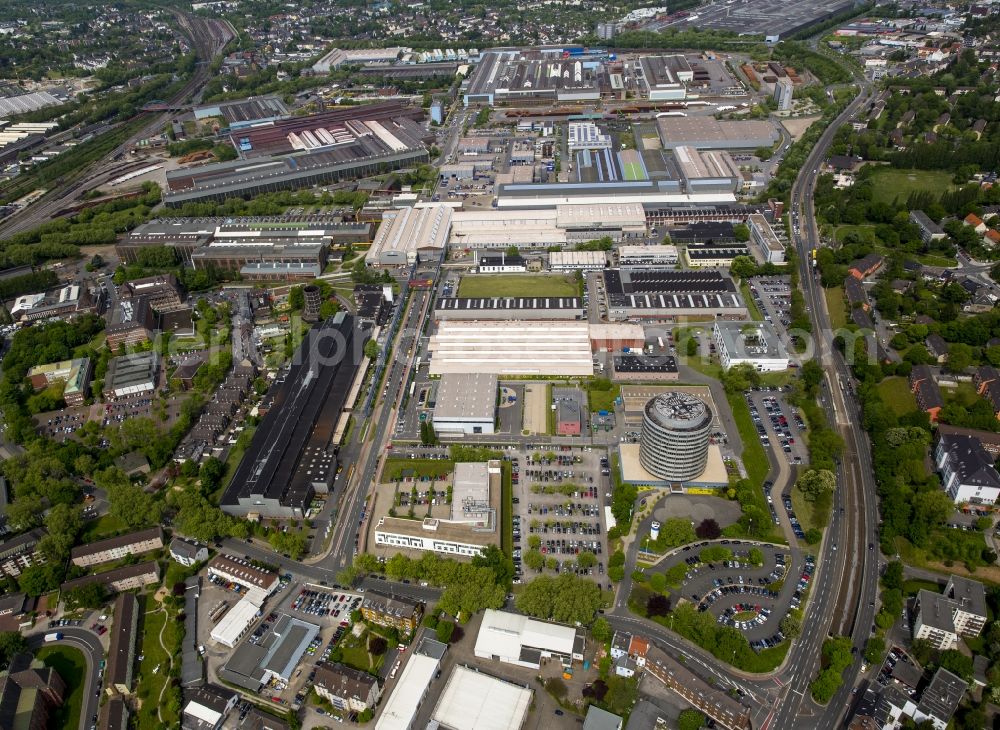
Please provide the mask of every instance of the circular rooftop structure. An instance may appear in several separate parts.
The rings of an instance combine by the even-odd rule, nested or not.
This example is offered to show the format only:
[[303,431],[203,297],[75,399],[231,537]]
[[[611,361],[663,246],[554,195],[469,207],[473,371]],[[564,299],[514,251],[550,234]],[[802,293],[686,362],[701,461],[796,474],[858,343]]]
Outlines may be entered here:
[[659,395],[648,401],[644,409],[643,426],[640,442],[639,460],[644,469],[654,476],[669,482],[685,482],[696,478],[704,472],[707,464],[709,437],[712,429],[713,417],[711,410],[704,401],[690,394],[677,391],[670,391]]

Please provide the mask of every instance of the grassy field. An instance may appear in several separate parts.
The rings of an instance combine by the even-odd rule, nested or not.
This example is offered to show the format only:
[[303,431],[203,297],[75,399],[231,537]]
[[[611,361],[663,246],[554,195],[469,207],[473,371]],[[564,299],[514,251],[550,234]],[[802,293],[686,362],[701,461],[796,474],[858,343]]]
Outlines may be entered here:
[[899,416],[901,416],[916,410],[917,406],[915,397],[909,388],[908,379],[901,377],[890,377],[882,380],[877,387],[880,395],[884,403]]
[[579,296],[579,289],[574,277],[558,275],[492,274],[464,276],[460,281],[457,297],[464,298],[504,297],[572,297]]
[[974,386],[968,382],[961,382],[955,387],[942,387],[941,390],[945,405],[956,405],[960,407],[967,408],[976,403],[979,399]]
[[626,181],[639,181],[647,179],[641,164],[637,163],[623,163],[623,174]]
[[903,170],[882,166],[871,176],[875,201],[891,204],[898,198],[904,203],[911,192],[927,191],[937,195],[953,188],[952,175],[946,172],[927,170]]
[[861,225],[846,224],[835,227],[834,238],[839,243],[843,242],[846,237],[849,233],[858,233],[862,235],[863,239],[874,242],[874,225],[859,224]]
[[597,412],[603,410],[610,412],[614,412],[615,400],[620,394],[620,385],[616,384],[610,389],[605,391],[601,390],[587,390],[587,394],[589,402],[589,407],[591,412]]
[[842,287],[833,287],[825,290],[826,303],[829,314],[832,329],[836,330],[845,327],[847,322],[846,304]]
[[763,321],[764,318],[751,295],[749,290],[749,286],[747,282],[743,282],[741,285],[741,292],[748,309],[751,319],[755,321]]
[[819,510],[814,502],[807,501],[802,493],[797,487],[793,486],[791,493],[793,508],[804,530],[808,530],[812,528],[823,530],[827,525],[829,521],[829,509],[823,510]]
[[[743,444],[743,451],[742,458],[749,478],[755,486],[762,484],[770,468],[767,457],[753,422],[748,405],[740,393],[727,397]],[[763,511],[767,511],[766,504]]]
[[454,471],[454,464],[451,460],[390,458],[386,460],[383,476],[384,482],[391,482],[399,480],[405,476],[426,477],[438,477]]
[[84,542],[90,542],[104,537],[113,536],[125,530],[128,526],[116,517],[109,515],[105,515],[97,519],[85,522],[80,539]]
[[141,653],[144,657],[139,666],[136,682],[136,693],[142,705],[138,714],[137,727],[141,730],[148,729],[153,730],[166,726],[172,726],[174,718],[170,718],[164,705],[163,711],[165,723],[161,723],[157,714],[160,695],[164,685],[169,679],[170,658],[159,643],[160,631],[164,628],[164,642],[169,645],[170,639],[165,628],[168,616],[166,612],[156,610],[159,606],[147,599],[139,601],[146,612],[142,617],[142,636]]
[[55,710],[54,714],[49,719],[49,727],[75,728],[79,725],[82,706],[85,679],[87,675],[86,668],[86,659],[80,650],[63,645],[45,646],[38,650],[36,657],[57,672],[66,684],[65,700],[63,705]]

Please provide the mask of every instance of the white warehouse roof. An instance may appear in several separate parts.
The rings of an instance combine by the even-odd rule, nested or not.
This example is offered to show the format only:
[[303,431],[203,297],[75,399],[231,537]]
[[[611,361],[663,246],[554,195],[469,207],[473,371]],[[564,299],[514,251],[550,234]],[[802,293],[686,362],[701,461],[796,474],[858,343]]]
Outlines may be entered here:
[[433,720],[448,728],[455,730],[519,730],[524,723],[532,700],[533,691],[463,666],[456,665],[432,714]]
[[437,375],[448,373],[480,373],[544,375],[589,376],[594,374],[588,323],[583,321],[470,321],[445,320],[440,323],[438,332],[431,337],[429,348],[431,352],[430,374]]
[[423,697],[439,666],[439,659],[412,652],[392,693],[386,702],[374,730],[410,730]]
[[254,620],[260,607],[245,596],[227,613],[211,631],[211,639],[233,649],[245,630]]
[[572,656],[576,632],[573,627],[539,621],[523,615],[486,609],[476,641],[475,652],[476,656],[517,656],[520,652],[521,647],[528,647],[552,652],[568,656]]
[[393,212],[386,212],[383,216],[383,221],[366,256],[366,261],[369,265],[405,262],[415,256],[419,250],[444,250],[448,240],[453,210],[450,206],[437,204],[430,207],[417,208],[409,207]]

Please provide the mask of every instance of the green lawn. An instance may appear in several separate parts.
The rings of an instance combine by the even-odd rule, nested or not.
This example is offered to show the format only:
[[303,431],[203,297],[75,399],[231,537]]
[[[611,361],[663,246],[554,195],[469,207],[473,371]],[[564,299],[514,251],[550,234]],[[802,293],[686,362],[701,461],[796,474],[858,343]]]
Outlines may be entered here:
[[901,170],[882,165],[871,177],[873,183],[874,201],[891,204],[898,199],[904,203],[911,192],[930,192],[937,195],[953,188],[951,173],[931,170]]
[[915,411],[917,407],[915,396],[910,390],[908,380],[903,377],[894,376],[882,380],[877,387],[883,403],[899,416]]
[[[749,408],[742,394],[727,396],[743,445],[743,451],[742,458],[748,474],[748,478],[757,486],[762,484],[770,468],[767,457],[752,419]],[[764,505],[764,512],[768,510]]]
[[764,318],[759,309],[750,292],[748,283],[744,281],[741,285],[741,292],[743,299],[747,306],[751,319],[755,321],[763,321]]
[[843,242],[846,236],[850,233],[858,233],[862,235],[863,239],[868,240],[874,243],[875,239],[874,234],[875,225],[861,224],[858,225],[848,224],[836,226],[834,235],[835,239],[838,243]]
[[38,650],[36,657],[57,672],[66,684],[65,704],[55,710],[53,716],[49,718],[49,728],[75,728],[79,726],[84,690],[84,681],[87,675],[85,658],[80,650],[64,645],[47,645]]
[[793,486],[791,494],[793,506],[795,512],[804,530],[808,530],[812,528],[823,530],[827,525],[829,521],[830,512],[829,508],[822,510],[818,509],[814,502],[807,501],[802,493],[797,487]]
[[610,412],[614,412],[615,404],[615,400],[620,394],[620,385],[614,384],[610,390],[587,390],[590,412],[596,412],[604,410]]
[[942,387],[941,390],[944,401],[946,405],[956,405],[960,407],[966,408],[970,407],[978,401],[979,397],[972,383],[966,382],[961,382],[955,387]]
[[127,525],[118,518],[109,514],[96,519],[85,522],[80,538],[80,542],[89,542],[106,537],[113,536],[127,529]]
[[576,297],[581,293],[574,277],[559,275],[497,274],[465,275],[460,282],[457,296],[461,298],[505,297]]
[[846,304],[842,287],[832,287],[825,290],[826,303],[829,314],[832,329],[836,330],[845,327],[847,322]]
[[454,464],[451,460],[388,458],[386,462],[383,474],[383,483],[401,480],[404,476],[425,477],[436,477],[448,474],[454,470]]
[[[160,695],[164,685],[169,679],[170,660],[168,655],[161,646],[159,640],[160,632],[167,622],[167,613],[155,610],[158,606],[150,599],[140,599],[140,604],[146,612],[142,617],[141,642],[141,653],[144,657],[140,664],[136,679],[136,694],[143,706],[138,713],[137,726],[139,730],[156,730],[165,726],[173,726],[165,705],[163,711],[165,723],[161,723],[157,714]],[[169,631],[164,630],[164,641],[169,646],[170,640]]]

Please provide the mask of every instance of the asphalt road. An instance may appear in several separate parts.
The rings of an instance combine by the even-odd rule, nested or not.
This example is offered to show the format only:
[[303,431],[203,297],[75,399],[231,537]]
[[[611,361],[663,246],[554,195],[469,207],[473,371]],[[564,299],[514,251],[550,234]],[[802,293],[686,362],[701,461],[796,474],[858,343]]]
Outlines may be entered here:
[[87,661],[87,674],[84,684],[84,697],[81,705],[80,730],[86,730],[93,725],[92,719],[98,712],[100,698],[97,694],[97,682],[100,675],[100,662],[103,657],[103,649],[97,636],[87,629],[79,627],[61,627],[51,630],[63,633],[63,639],[55,642],[44,642],[44,635],[51,632],[47,631],[26,637],[30,648],[36,650],[47,644],[71,646],[82,651]]

